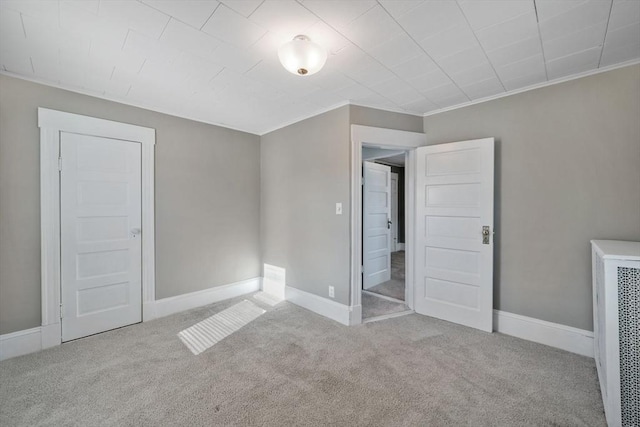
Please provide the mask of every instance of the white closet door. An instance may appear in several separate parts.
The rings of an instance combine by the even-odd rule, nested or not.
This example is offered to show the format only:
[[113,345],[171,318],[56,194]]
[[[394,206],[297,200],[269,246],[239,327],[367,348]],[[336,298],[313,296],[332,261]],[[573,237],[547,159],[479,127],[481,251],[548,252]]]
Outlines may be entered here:
[[61,132],[61,253],[62,341],[67,341],[142,321],[141,292],[141,144],[133,142]]
[[391,213],[391,185],[390,181],[391,167],[364,161],[363,166],[364,177],[363,190],[363,288],[367,289],[391,279],[391,261],[390,257],[391,249],[390,219]]
[[488,138],[417,148],[416,245],[415,267],[416,275],[415,308],[416,312],[487,331],[492,332],[493,290],[493,222],[494,138]]

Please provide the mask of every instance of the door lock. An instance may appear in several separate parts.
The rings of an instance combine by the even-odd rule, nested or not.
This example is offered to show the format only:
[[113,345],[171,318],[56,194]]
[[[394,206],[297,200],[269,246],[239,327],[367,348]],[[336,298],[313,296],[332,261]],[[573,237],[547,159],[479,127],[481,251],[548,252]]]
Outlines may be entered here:
[[490,227],[488,226],[483,226],[482,229],[482,243],[485,244],[489,244],[490,232]]
[[390,227],[392,223],[393,222],[389,219],[388,218],[387,225],[388,229],[390,229]]

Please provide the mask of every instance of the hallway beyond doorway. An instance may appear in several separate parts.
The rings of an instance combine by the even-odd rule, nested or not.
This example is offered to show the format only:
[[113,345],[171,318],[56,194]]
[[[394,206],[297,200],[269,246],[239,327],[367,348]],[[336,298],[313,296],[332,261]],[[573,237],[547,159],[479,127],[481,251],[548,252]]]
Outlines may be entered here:
[[380,320],[399,315],[413,313],[405,303],[405,251],[397,251],[391,253],[391,279],[362,292],[363,321],[369,321]]
[[399,300],[404,302],[405,298],[405,251],[391,252],[391,279],[385,282],[368,289],[368,291]]

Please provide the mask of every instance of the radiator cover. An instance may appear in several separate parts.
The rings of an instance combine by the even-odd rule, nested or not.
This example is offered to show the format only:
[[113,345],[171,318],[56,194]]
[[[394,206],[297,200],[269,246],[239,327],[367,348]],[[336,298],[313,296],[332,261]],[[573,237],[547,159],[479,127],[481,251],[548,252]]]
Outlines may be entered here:
[[608,241],[592,241],[593,289],[594,315],[594,354],[607,422],[610,427],[640,426],[640,242]]
[[618,267],[618,302],[619,324],[620,370],[621,408],[622,426],[640,426],[640,269],[625,267]]

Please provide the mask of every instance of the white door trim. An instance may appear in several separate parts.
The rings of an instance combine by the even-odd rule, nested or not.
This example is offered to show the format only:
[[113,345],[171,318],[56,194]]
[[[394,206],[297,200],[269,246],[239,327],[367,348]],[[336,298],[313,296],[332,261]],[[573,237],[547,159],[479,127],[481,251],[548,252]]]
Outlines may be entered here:
[[42,349],[61,344],[60,299],[60,186],[59,176],[60,132],[76,133],[137,142],[141,144],[142,162],[141,167],[142,181],[142,281],[143,321],[151,318],[145,309],[145,304],[155,301],[155,263],[154,192],[154,156],[155,134],[154,129],[38,107],[38,125],[40,129],[41,243],[41,265]]
[[[361,274],[362,256],[362,179],[361,175],[362,161],[362,146],[365,145],[379,148],[402,149],[406,151],[405,174],[405,202],[406,206],[405,229],[405,246],[408,253],[413,255],[414,251],[415,209],[415,148],[426,145],[426,134],[358,125],[351,125],[351,187],[350,220],[351,230],[350,251],[351,283],[350,300],[350,309],[355,313],[350,320],[351,324],[362,324],[361,309],[361,300],[362,278]],[[408,307],[412,310],[414,305],[413,284],[414,276],[413,257],[409,255],[406,259],[406,273],[405,300]]]

